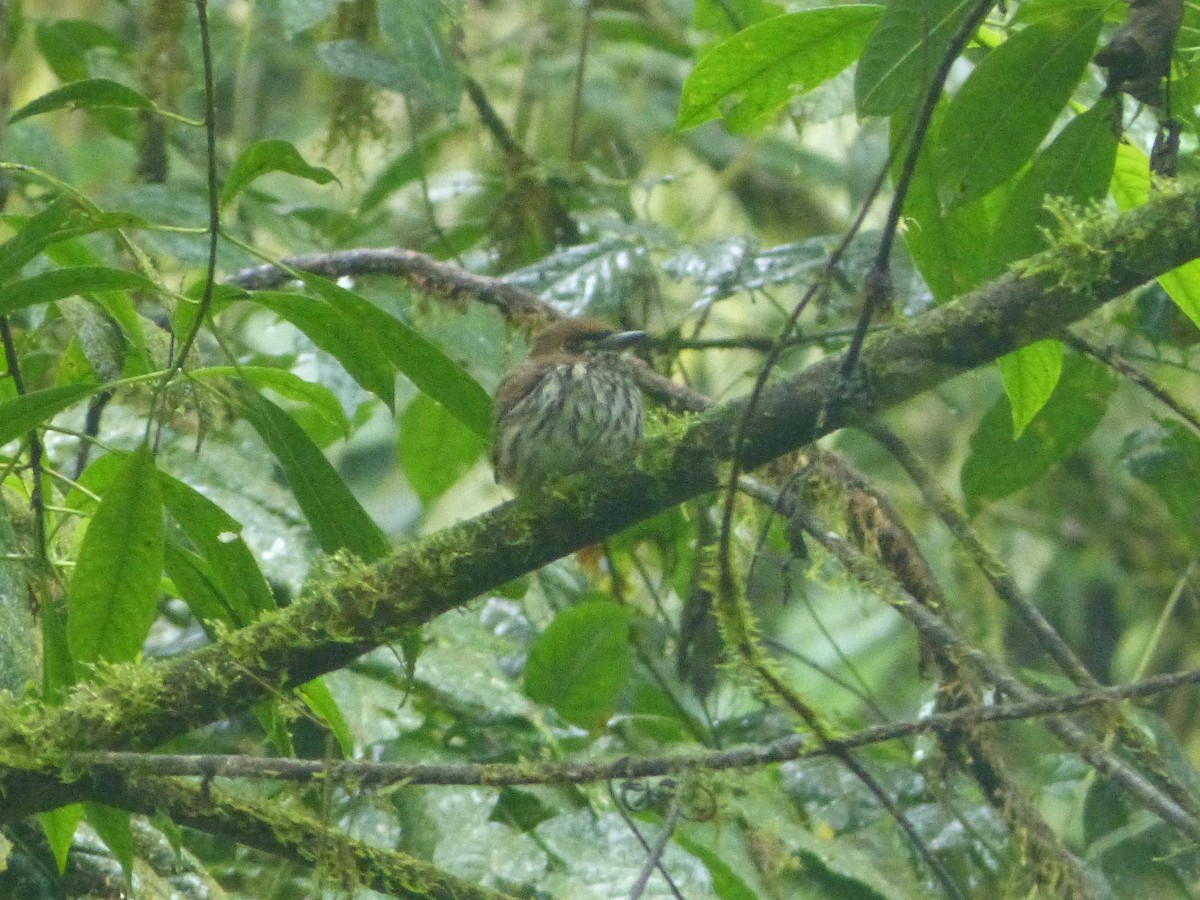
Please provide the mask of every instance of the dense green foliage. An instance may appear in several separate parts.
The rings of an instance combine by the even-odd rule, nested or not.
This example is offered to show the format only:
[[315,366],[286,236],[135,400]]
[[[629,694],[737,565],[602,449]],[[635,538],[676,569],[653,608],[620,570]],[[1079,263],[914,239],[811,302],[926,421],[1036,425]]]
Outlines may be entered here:
[[[1197,189],[1200,6],[1163,1],[1025,0],[997,8],[961,0],[891,0],[887,5],[736,0],[553,3],[444,0],[93,0],[64,4],[0,2],[0,321],[4,503],[0,524],[0,895],[115,897],[131,877],[136,896],[391,896],[656,897],[1193,896],[1200,893],[1199,663],[1200,413],[1195,409],[1200,260],[1171,268],[1062,333],[1055,330],[977,369],[759,470],[730,496],[732,446],[711,446],[725,484],[680,503],[656,501],[701,410],[858,347],[855,328],[883,336],[1016,275],[1082,294],[1166,237],[1132,228],[1128,211]],[[583,479],[484,516],[506,498],[488,464],[492,392],[541,319],[588,314],[651,333],[645,362],[677,387],[646,385],[654,406],[646,458],[596,462],[605,482],[644,478],[652,516],[624,530],[608,526]],[[1167,672],[1181,679],[1058,717],[1023,708],[1006,723],[974,724],[989,708],[1131,684]],[[415,766],[286,780],[261,759]],[[237,778],[216,777],[215,759],[147,768],[166,753],[240,756]],[[544,565],[528,535],[549,533],[582,550]],[[858,389],[852,369],[828,385],[827,415]],[[784,447],[824,426],[772,420]],[[504,561],[504,577],[474,576],[483,554]],[[967,727],[912,724],[957,709]],[[1117,251],[1098,255],[1092,240],[1106,228]]]

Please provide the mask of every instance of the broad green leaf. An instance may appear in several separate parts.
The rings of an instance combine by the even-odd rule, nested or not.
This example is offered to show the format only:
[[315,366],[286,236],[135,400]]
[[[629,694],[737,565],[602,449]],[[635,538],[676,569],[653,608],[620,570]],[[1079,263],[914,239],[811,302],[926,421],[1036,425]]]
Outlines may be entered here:
[[1071,356],[1065,362],[1059,382],[1049,400],[1017,440],[1013,438],[1013,416],[1008,396],[1003,396],[988,410],[970,442],[970,451],[961,471],[961,483],[968,510],[974,515],[985,502],[1001,499],[1034,482],[1075,451],[1097,426],[1108,408],[1108,397],[1115,385],[1112,375],[1100,365],[1080,356]]
[[99,109],[118,108],[151,110],[156,107],[152,101],[137,91],[110,79],[86,79],[69,84],[43,95],[14,112],[9,119],[10,124],[34,116],[66,108],[95,110]]
[[883,7],[872,5],[848,5],[810,10],[770,18],[741,31],[715,45],[699,61],[684,83],[677,125],[681,129],[690,128],[723,114],[731,131],[751,130],[798,94],[809,90],[841,72],[857,58]]
[[862,116],[885,116],[912,108],[925,89],[948,47],[951,38],[961,26],[975,5],[969,0],[893,0],[888,4],[864,47],[855,71],[855,90],[858,114]]
[[1090,61],[1103,18],[1101,9],[1065,8],[1060,15],[1046,18],[1015,33],[980,63],[951,101],[940,130],[938,153],[942,185],[953,204],[979,198],[1011,177],[1029,160],[1062,111]]
[[327,168],[309,165],[293,145],[283,140],[265,140],[251,144],[242,151],[230,170],[221,193],[221,205],[226,205],[258,178],[270,172],[282,172],[323,185],[336,180],[336,176]]
[[533,644],[526,663],[524,684],[527,695],[536,702],[553,707],[568,722],[593,731],[603,727],[614,711],[616,699],[626,684],[633,663],[629,637],[632,614],[630,609],[607,600],[588,600],[561,612]]
[[32,429],[42,426],[58,413],[100,389],[97,385],[81,384],[64,384],[20,396],[0,404],[0,444],[22,437]]
[[249,301],[270,310],[302,331],[314,344],[334,357],[361,386],[383,400],[390,408],[394,406],[395,370],[377,331],[363,330],[360,323],[347,312],[347,304],[335,305],[322,298],[282,291],[256,291],[246,297]]
[[98,803],[85,803],[85,812],[88,823],[95,829],[121,866],[127,882],[131,883],[135,849],[130,827],[130,812]]
[[[905,226],[904,237],[909,253],[937,302],[944,303],[965,293],[986,280],[987,248],[991,233],[991,217],[988,205],[983,201],[962,204],[943,210],[938,194],[937,167],[933,152],[945,108],[944,100],[936,109],[928,132],[929,138],[919,157],[904,207]],[[893,119],[893,138],[897,137],[904,127],[898,117]]]
[[[1146,203],[1150,193],[1149,159],[1143,152],[1123,141],[1119,146],[1110,190],[1119,209],[1127,210]],[[1200,328],[1200,260],[1193,260],[1157,278],[1159,284],[1178,307],[1196,326]]]
[[485,442],[454,418],[442,407],[426,395],[417,396],[408,406],[401,417],[399,425],[400,442],[399,457],[404,474],[423,504],[427,506],[440,496],[471,468],[485,448]]
[[1149,199],[1150,187],[1149,157],[1139,149],[1126,142],[1121,142],[1118,146],[1110,190],[1118,209],[1125,211],[1144,204]]
[[144,444],[126,457],[91,519],[77,559],[68,590],[68,640],[76,662],[125,661],[137,658],[155,617],[164,553],[163,503],[157,470],[150,447]]
[[492,409],[491,397],[463,367],[448,356],[436,345],[406,323],[382,310],[359,295],[318,276],[300,273],[307,286],[353,320],[359,334],[374,336],[397,370],[408,378],[419,390],[438,402],[452,415],[482,438],[490,440]]
[[99,294],[117,290],[146,290],[157,292],[158,288],[155,283],[134,272],[91,265],[78,265],[68,269],[55,269],[18,281],[9,282],[0,288],[0,316],[38,304],[47,304],[51,301],[80,294]]
[[201,557],[210,567],[212,578],[233,615],[224,621],[239,627],[250,622],[262,612],[276,607],[275,598],[253,555],[241,536],[242,525],[215,503],[187,484],[165,473],[158,473],[165,507]]
[[1026,346],[1004,356],[998,362],[1004,387],[1011,406],[1013,426],[1013,439],[1019,439],[1024,430],[1050,398],[1061,374],[1063,358],[1063,344],[1056,340],[1042,340]]
[[54,855],[60,875],[65,872],[69,853],[75,832],[84,815],[84,804],[75,803],[42,813],[38,817]]
[[298,424],[281,409],[261,396],[247,395],[241,408],[246,419],[262,438],[280,466],[319,544],[326,553],[348,550],[363,560],[371,561],[382,558],[391,550],[387,538],[362,507],[324,455]]
[[1157,281],[1164,290],[1180,309],[1196,326],[1200,329],[1200,261],[1194,260],[1159,277]]
[[1183,425],[1166,419],[1156,427],[1141,430],[1126,437],[1121,455],[1128,470],[1136,477],[1150,486],[1159,496],[1174,519],[1194,538],[1200,535],[1200,439]]
[[989,277],[1003,273],[1012,262],[1033,255],[1046,247],[1046,230],[1053,230],[1054,220],[1045,207],[1049,197],[1066,197],[1082,205],[1104,196],[1112,179],[1118,144],[1113,125],[1114,101],[1101,99],[1089,110],[1073,119],[1044,151],[1038,154],[1007,196],[996,223],[991,241]]
[[[1114,103],[1103,99],[1082,115],[1075,117],[1046,149],[1038,155],[1007,196],[992,234],[988,278],[1002,273],[1011,262],[1043,250],[1054,221],[1045,207],[1047,197],[1065,196],[1081,204],[1103,196],[1111,179],[1118,144],[1113,127]],[[999,361],[1001,376],[1012,407],[1014,438],[1018,438],[1051,395],[1062,368],[1062,344],[1056,341],[1042,341],[1009,354]]]

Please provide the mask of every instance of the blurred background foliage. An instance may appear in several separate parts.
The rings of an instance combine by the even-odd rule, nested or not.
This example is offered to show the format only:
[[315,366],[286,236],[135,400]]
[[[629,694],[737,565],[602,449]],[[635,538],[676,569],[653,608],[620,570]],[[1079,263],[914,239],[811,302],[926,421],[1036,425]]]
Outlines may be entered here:
[[[863,97],[863,73],[880,7],[829,7],[861,24],[845,61],[813,86],[792,72],[783,99],[750,116],[732,94],[682,130],[690,74],[719,42],[819,4],[746,1],[228,0],[209,6],[221,225],[217,278],[287,255],[399,245],[526,288],[566,315],[590,314],[653,334],[648,362],[717,402],[746,393],[788,315],[868,198],[924,76],[899,71],[895,98]],[[528,349],[528,331],[481,302],[437,300],[386,273],[339,280],[368,306],[351,317],[336,290],[295,283],[274,298],[220,290],[188,364],[201,371],[161,398],[151,392],[204,286],[209,208],[203,67],[196,7],[181,0],[7,2],[2,64],[13,115],[2,135],[4,225],[0,293],[12,340],[0,414],[15,415],[18,394],[65,389],[5,431],[7,515],[0,536],[10,556],[34,553],[25,431],[40,428],[46,451],[46,553],[65,584],[75,558],[122,553],[81,524],[128,474],[150,422],[156,466],[232,516],[167,489],[166,562],[151,572],[154,603],[147,656],[182,654],[208,640],[214,619],[238,624],[259,609],[297,597],[338,549],[366,558],[500,503],[465,382],[450,374],[431,393],[406,352],[374,344],[414,333],[489,393]],[[261,714],[231,718],[172,743],[179,753],[271,753],[413,762],[588,760],[764,743],[791,735],[799,724],[725,657],[701,602],[710,583],[718,497],[668,511],[595,549],[557,562],[324,679],[332,706],[277,701],[284,737]],[[1068,348],[1032,409],[993,366],[956,378],[886,417],[970,512],[972,524],[1095,677],[1106,684],[1200,665],[1195,571],[1200,455],[1195,426],[1092,357]],[[873,794],[835,760],[814,760],[693,777],[679,783],[285,792],[355,838],[420,855],[458,877],[521,897],[627,897],[667,820],[673,834],[645,897],[916,897],[941,888]],[[1103,97],[1104,72],[1087,61],[1125,16],[1124,5],[1031,0],[994,12],[950,73],[953,96],[1012,40],[1027,59],[1069,34],[1076,67],[1025,85],[976,81],[974,108],[939,107],[920,176],[891,262],[895,301],[874,327],[888,327],[993,276],[1045,245],[1047,194],[1108,203],[1110,181],[1153,147],[1157,113]],[[762,640],[787,683],[839,733],[928,713],[937,693],[906,622],[814,546],[801,548],[763,506],[744,498],[736,507],[732,548]],[[1016,780],[1088,871],[1096,896],[1194,896],[1200,857],[1035,723],[994,731]],[[873,745],[856,753],[968,896],[1004,896],[1054,888],[1030,882],[1022,845],[968,777],[926,737]],[[1068,685],[887,453],[863,432],[843,432],[826,441],[890,499],[917,540],[963,633],[1042,689]],[[1182,399],[1196,396],[1196,330],[1178,293],[1150,285],[1095,314],[1078,332]],[[184,896],[233,896],[281,898],[370,894],[223,837],[167,828],[177,849],[169,881]],[[9,896],[109,895],[131,858],[80,826],[66,882],[56,872],[64,837],[16,828],[3,884]],[[884,222],[878,203],[776,364],[782,376],[846,346]],[[29,617],[23,569],[5,569],[3,684],[19,693],[31,677],[52,697],[71,683],[72,654]],[[1140,727],[1185,784],[1194,785],[1200,735],[1194,692],[1176,691],[1133,709]],[[1194,35],[1185,28],[1176,50],[1181,172],[1195,171]],[[995,162],[960,161],[996,115],[1043,130]],[[86,198],[78,234],[58,222],[28,256],[13,242],[65,195]],[[235,530],[247,569],[221,584],[220,536]],[[94,280],[48,296],[37,276],[82,268]],[[96,290],[96,271],[142,273],[152,282]],[[138,888],[151,891],[150,850],[138,842]],[[243,790],[285,802],[284,789],[263,783]],[[217,589],[206,596],[190,571],[208,572]],[[833,500],[831,527],[852,528]],[[965,4],[934,3],[954,18]]]

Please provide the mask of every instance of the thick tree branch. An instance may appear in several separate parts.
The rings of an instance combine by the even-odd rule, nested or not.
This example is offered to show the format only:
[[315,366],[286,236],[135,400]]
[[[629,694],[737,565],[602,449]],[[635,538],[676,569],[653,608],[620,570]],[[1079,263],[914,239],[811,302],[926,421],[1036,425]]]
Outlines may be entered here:
[[[71,788],[48,789],[46,778],[78,750],[145,750],[187,730],[243,710],[272,691],[286,689],[343,666],[363,652],[400,637],[405,631],[508,581],[685,500],[716,488],[720,462],[729,458],[744,399],[716,407],[647,442],[634,472],[619,463],[567,482],[549,493],[522,498],[402,548],[384,562],[351,571],[334,585],[183,657],[151,664],[117,666],[75,690],[58,709],[32,705],[0,715],[0,753],[11,768],[0,777],[5,803],[0,820],[9,820],[71,800]],[[741,443],[741,464],[751,469],[851,422],[859,421],[1032,341],[1051,336],[1104,303],[1200,255],[1200,189],[1168,192],[1124,216],[1092,220],[1025,267],[1026,274],[1008,274],[961,299],[868,340],[860,357],[860,376],[849,395],[829,403],[841,360],[835,356],[766,388]]]

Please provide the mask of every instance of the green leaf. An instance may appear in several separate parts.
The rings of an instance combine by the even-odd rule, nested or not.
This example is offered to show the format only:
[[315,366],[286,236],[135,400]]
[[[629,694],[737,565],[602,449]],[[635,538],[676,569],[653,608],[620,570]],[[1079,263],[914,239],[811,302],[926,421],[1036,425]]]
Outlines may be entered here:
[[1150,189],[1149,157],[1139,149],[1126,142],[1121,142],[1118,146],[1110,190],[1118,209],[1125,211],[1144,204],[1148,200]]
[[0,245],[0,282],[8,280],[45,247],[63,233],[73,234],[72,228],[83,216],[82,210],[75,204],[63,198],[56,198],[18,227],[15,235]]
[[525,668],[524,684],[527,695],[536,702],[552,707],[568,722],[593,731],[603,727],[613,712],[616,700],[628,680],[632,662],[629,636],[632,614],[628,608],[606,600],[590,600],[559,613],[533,644]]
[[293,145],[283,140],[265,140],[251,144],[240,153],[230,171],[221,194],[221,205],[226,205],[262,175],[272,172],[284,172],[323,185],[338,179],[329,169],[308,164]]
[[55,269],[18,281],[9,282],[0,289],[0,316],[38,304],[47,304],[51,301],[80,294],[99,294],[113,290],[146,290],[157,293],[158,285],[134,272],[93,265],[77,265],[67,269]]
[[[1145,153],[1123,141],[1119,146],[1110,190],[1115,201],[1122,211],[1142,205],[1148,200],[1150,191],[1149,160]],[[1200,260],[1193,260],[1157,278],[1159,284],[1178,307],[1196,326],[1200,328]]]
[[471,468],[485,448],[486,443],[449,414],[445,409],[426,395],[419,395],[406,407],[399,424],[401,466],[406,478],[426,508]]
[[338,437],[348,437],[350,433],[350,424],[341,403],[333,392],[323,384],[307,381],[289,370],[260,366],[213,366],[189,371],[188,377],[199,380],[218,379],[234,379],[243,380],[258,388],[268,388],[288,400],[305,405],[324,425],[319,429],[324,433],[331,430]]
[[152,110],[156,107],[152,101],[137,91],[110,79],[86,79],[69,84],[43,95],[14,112],[9,119],[9,124],[34,116],[66,108],[75,108],[91,110],[113,108],[140,109]]
[[137,658],[155,617],[164,556],[163,502],[152,450],[145,444],[126,457],[91,519],[80,550],[68,589],[68,638],[72,654],[77,662],[126,661]]
[[379,332],[363,328],[361,322],[347,312],[348,304],[337,304],[303,294],[275,291],[256,291],[247,296],[249,301],[270,310],[302,331],[314,344],[334,357],[363,388],[379,397],[390,408],[394,407],[395,369],[379,338]]
[[300,692],[309,708],[330,730],[337,741],[344,758],[349,759],[354,758],[354,742],[347,723],[341,709],[323,680],[318,678],[306,683],[300,688]]
[[358,334],[371,337],[377,341],[396,369],[408,378],[419,390],[438,402],[452,415],[482,438],[490,440],[492,409],[492,398],[466,370],[415,329],[356,294],[320,277],[302,273],[305,284],[353,320]]
[[988,410],[970,442],[970,453],[961,470],[961,483],[968,510],[974,515],[984,502],[1001,499],[1034,482],[1076,450],[1097,426],[1107,410],[1107,400],[1116,383],[1108,370],[1085,358],[1073,355],[1066,360],[1060,380],[1050,399],[1017,440],[1012,437],[1013,416],[1008,396],[1003,396]]
[[701,861],[707,869],[712,880],[714,893],[721,900],[757,900],[761,895],[755,892],[716,849],[693,837],[682,829],[672,837],[673,841]]
[[1045,205],[1048,197],[1067,197],[1081,205],[1104,196],[1112,179],[1118,144],[1113,126],[1114,100],[1106,99],[1097,102],[1090,110],[1074,118],[1045,150],[1038,154],[1010,192],[998,217],[991,241],[988,278],[1003,273],[1011,263],[1039,252],[1047,245],[1046,230],[1053,230],[1054,222]]
[[1157,427],[1140,430],[1126,437],[1121,455],[1129,472],[1155,490],[1174,519],[1195,538],[1200,535],[1200,440],[1180,422],[1162,421]]
[[858,114],[862,116],[885,116],[914,107],[936,69],[952,38],[975,6],[970,0],[893,0],[887,4],[877,25],[866,42],[856,68],[855,91]]
[[41,813],[38,817],[54,855],[60,875],[65,872],[69,853],[75,832],[84,815],[84,806],[79,802]]
[[[146,224],[142,219],[127,213],[97,213],[69,199],[57,198],[33,216],[22,221],[15,235],[0,245],[0,283],[6,282],[15,275],[31,260],[48,247],[85,234],[124,227],[134,227]],[[22,220],[16,217],[5,219],[14,225]]]
[[344,549],[367,561],[380,559],[391,550],[387,538],[358,502],[321,451],[287,413],[261,396],[252,395],[246,397],[241,409],[246,419],[262,438],[278,462],[321,548],[331,554]]
[[173,533],[168,536],[164,552],[164,569],[180,599],[184,600],[195,617],[211,638],[216,633],[211,624],[217,622],[237,623],[243,618],[231,605],[212,568],[200,555],[185,547],[180,535]]
[[1024,430],[1050,398],[1061,374],[1063,358],[1063,344],[1056,340],[1042,340],[1026,346],[1004,356],[998,362],[1005,390],[1010,402],[1013,420],[1013,439],[1019,439]]
[[872,5],[848,5],[810,10],[770,18],[741,31],[718,43],[701,58],[684,83],[677,126],[685,130],[724,114],[730,131],[752,130],[798,93],[808,91],[841,72],[856,59],[884,7]]
[[[102,290],[94,292],[88,297],[116,322],[137,359],[139,370],[130,374],[143,374],[154,367],[146,350],[146,339],[142,327],[143,321],[129,295],[124,290]],[[45,248],[45,255],[63,269],[79,268],[110,269],[101,255],[80,241],[65,241]],[[143,289],[157,293],[159,288],[152,286]],[[146,284],[153,285],[148,279]]]
[[222,619],[232,625],[241,626],[250,622],[262,612],[276,607],[275,598],[252,553],[242,538],[242,525],[215,503],[187,484],[165,473],[159,472],[159,481],[166,509],[187,537],[198,554],[210,567],[211,576],[232,615]]
[[[945,109],[944,101],[937,106],[928,132],[929,138],[919,157],[904,208],[906,224],[904,235],[907,249],[938,303],[944,303],[965,293],[986,280],[987,247],[992,233],[989,206],[983,201],[965,203],[943,210],[938,194],[938,169],[934,154],[938,133]],[[892,121],[894,138],[905,126],[897,116]]]
[[135,847],[130,828],[130,812],[98,803],[85,803],[86,818],[121,865],[127,883],[132,883],[133,866],[135,857]]
[[22,437],[29,431],[46,423],[56,414],[98,390],[98,386],[87,384],[65,384],[20,396],[0,404],[0,444]]
[[953,203],[962,203],[981,197],[1016,173],[1033,154],[1062,111],[1091,58],[1103,17],[1099,8],[1069,8],[1016,32],[979,64],[949,104],[941,131],[938,157],[942,173],[942,183]]

